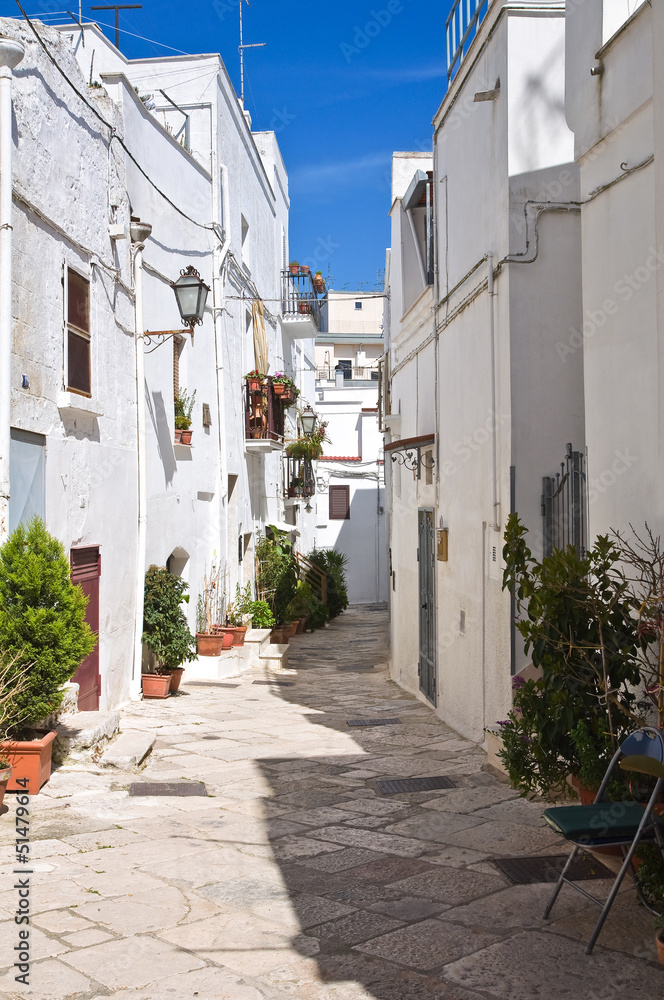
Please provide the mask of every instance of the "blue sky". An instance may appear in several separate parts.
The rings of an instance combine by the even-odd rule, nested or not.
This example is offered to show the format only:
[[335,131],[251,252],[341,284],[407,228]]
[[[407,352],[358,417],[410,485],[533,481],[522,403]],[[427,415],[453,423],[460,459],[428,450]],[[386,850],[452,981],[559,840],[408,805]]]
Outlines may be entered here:
[[[333,277],[333,288],[372,289],[381,278],[389,238],[390,164],[392,150],[426,150],[431,146],[431,120],[445,93],[444,23],[451,0],[341,0],[320,4],[296,0],[252,0],[244,6],[244,42],[267,42],[266,47],[245,52],[245,100],[256,130],[275,128],[291,183],[290,247],[293,258],[305,259],[324,243],[327,259],[321,267]],[[155,45],[153,41],[187,53],[220,51],[234,85],[240,93],[238,0],[144,0],[142,10],[121,12],[120,27],[152,41],[121,34],[121,49],[130,57],[168,54],[173,50]],[[21,0],[28,14],[53,23],[63,21],[57,11],[78,10],[78,0]],[[89,3],[82,3],[83,16],[113,24],[112,12],[91,12]],[[14,3],[0,0],[0,13],[5,16],[21,15]]]

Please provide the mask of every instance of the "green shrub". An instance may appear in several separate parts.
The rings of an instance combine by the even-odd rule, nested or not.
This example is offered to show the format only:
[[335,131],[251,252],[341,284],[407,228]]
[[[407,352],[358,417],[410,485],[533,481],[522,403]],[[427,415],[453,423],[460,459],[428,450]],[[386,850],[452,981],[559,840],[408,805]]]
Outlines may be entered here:
[[6,659],[12,661],[4,684],[16,692],[12,710],[18,726],[33,725],[56,710],[62,702],[64,684],[73,677],[80,664],[94,648],[97,640],[85,621],[86,598],[80,587],[71,583],[69,560],[61,543],[50,535],[41,519],[35,517],[26,525],[19,525],[0,549],[0,648]]
[[638,847],[637,855],[641,863],[636,875],[639,886],[646,900],[660,915],[664,914],[664,858],[658,844],[643,844]]
[[313,594],[309,604],[307,628],[313,631],[323,627],[326,623],[328,619],[328,614],[326,606]]
[[348,607],[348,601],[345,568],[348,560],[345,554],[335,549],[325,549],[321,550],[315,550],[308,555],[308,559],[327,574],[327,606],[330,619],[335,618]]
[[196,641],[189,629],[181,604],[189,601],[189,596],[186,592],[188,585],[184,580],[171,574],[164,568],[153,565],[148,569],[145,580],[143,630],[142,641],[155,655],[159,670],[172,669],[196,658]]
[[297,562],[287,539],[287,535],[274,527],[270,527],[271,537],[266,535],[259,538],[256,548],[257,570],[257,586],[259,598],[268,602],[278,622],[286,621],[286,608],[296,593],[297,579]]
[[275,623],[275,619],[268,603],[264,601],[251,601],[249,612],[252,616],[252,627],[259,629],[273,628]]

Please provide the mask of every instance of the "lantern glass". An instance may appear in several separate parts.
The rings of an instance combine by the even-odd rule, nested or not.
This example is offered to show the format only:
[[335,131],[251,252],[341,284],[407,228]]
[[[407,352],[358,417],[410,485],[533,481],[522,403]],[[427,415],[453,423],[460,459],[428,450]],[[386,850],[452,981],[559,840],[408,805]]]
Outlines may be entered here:
[[196,323],[202,324],[209,288],[202,280],[198,272],[193,267],[189,266],[172,286],[175,293],[179,311],[184,325],[192,326]]
[[307,437],[311,437],[314,432],[317,419],[317,416],[313,410],[308,406],[301,414],[300,418],[302,426],[303,434]]

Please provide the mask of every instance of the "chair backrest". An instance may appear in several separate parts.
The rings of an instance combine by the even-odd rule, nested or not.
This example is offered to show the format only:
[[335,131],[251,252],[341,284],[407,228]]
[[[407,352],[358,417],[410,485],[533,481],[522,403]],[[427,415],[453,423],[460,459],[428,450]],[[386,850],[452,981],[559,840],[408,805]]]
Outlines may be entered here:
[[664,764],[664,737],[660,731],[648,727],[633,732],[623,741],[620,747],[621,753],[626,756],[633,756],[650,757],[661,764]]

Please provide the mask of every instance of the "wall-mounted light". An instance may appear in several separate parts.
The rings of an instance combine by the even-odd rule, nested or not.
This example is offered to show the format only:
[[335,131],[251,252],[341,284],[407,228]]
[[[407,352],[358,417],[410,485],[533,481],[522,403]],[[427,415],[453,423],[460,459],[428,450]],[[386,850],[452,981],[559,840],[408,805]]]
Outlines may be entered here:
[[190,264],[186,269],[182,269],[180,278],[171,284],[175,294],[183,325],[190,328],[203,322],[204,312],[208,294],[210,289],[201,278],[200,273]]
[[307,406],[304,411],[300,414],[300,419],[304,436],[310,438],[314,432],[317,420],[317,416],[310,406]]

